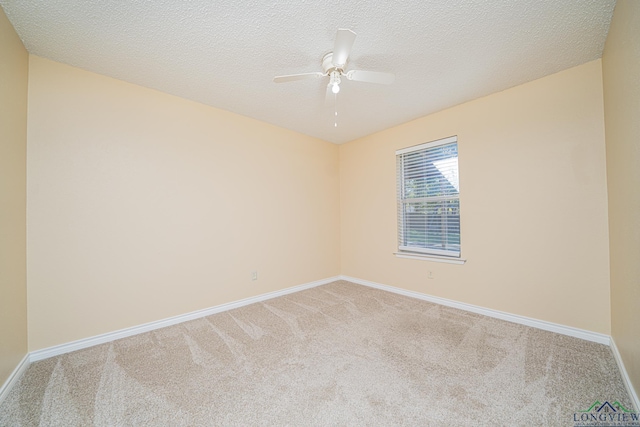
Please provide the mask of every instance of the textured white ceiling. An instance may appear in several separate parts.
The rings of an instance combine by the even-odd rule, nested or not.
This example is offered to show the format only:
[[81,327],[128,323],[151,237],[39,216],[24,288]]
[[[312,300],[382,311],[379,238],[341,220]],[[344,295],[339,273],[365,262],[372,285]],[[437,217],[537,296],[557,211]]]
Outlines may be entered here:
[[[336,143],[344,142],[601,57],[616,0],[443,0],[393,1],[331,0],[320,1],[286,0],[239,1],[235,0],[0,0],[2,6],[30,53],[221,108]],[[321,56],[332,49],[337,28],[352,28],[357,36],[347,68],[396,73],[396,80],[390,87],[345,81],[338,96],[338,128],[333,127],[333,109],[324,105],[326,81],[318,79],[278,84],[271,82],[275,75],[321,71]]]

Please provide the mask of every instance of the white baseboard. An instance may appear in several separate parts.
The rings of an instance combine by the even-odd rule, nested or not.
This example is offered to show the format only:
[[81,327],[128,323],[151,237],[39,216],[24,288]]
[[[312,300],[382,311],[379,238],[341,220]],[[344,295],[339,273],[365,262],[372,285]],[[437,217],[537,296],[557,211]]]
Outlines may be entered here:
[[635,406],[635,411],[640,411],[640,401],[626,370],[620,354],[614,340],[612,335],[611,340],[611,344],[610,346],[617,364],[621,373],[622,377],[624,383],[628,393]]
[[13,387],[22,376],[30,364],[29,354],[26,354],[7,379],[0,387],[0,406]]
[[341,275],[340,279],[367,286],[415,298],[438,304],[484,315],[491,317],[540,329],[574,337],[610,346],[619,369],[625,386],[636,411],[640,411],[640,401],[627,372],[614,340],[612,336],[567,326],[490,309],[430,295],[373,282],[348,276]]
[[399,294],[466,311],[472,312],[507,321],[578,338],[602,344],[609,345],[611,336],[603,334],[540,320],[473,305],[430,295],[386,285],[352,277],[341,275],[340,279],[367,286]]
[[628,391],[636,407],[640,411],[640,402],[631,383],[619,353],[612,338],[607,335],[562,325],[481,307],[369,281],[348,276],[341,275],[320,280],[212,307],[116,331],[55,346],[31,352],[25,356],[5,382],[0,388],[0,404],[31,363],[37,361],[142,333],[192,320],[274,298],[322,285],[338,280],[343,280],[442,305],[480,314],[499,319],[591,341],[603,344],[610,345]]
[[336,276],[284,289],[255,296],[184,314],[136,326],[83,339],[31,352],[29,356],[30,362],[34,362],[63,354],[146,332],[192,320],[255,303],[285,295],[318,286],[339,280],[339,276]]

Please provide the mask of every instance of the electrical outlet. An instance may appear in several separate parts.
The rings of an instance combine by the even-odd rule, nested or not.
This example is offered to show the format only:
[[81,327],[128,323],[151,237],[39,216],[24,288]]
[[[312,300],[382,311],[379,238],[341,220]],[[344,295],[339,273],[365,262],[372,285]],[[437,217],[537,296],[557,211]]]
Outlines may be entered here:
[[251,279],[252,281],[256,281],[258,278],[258,272],[256,271],[252,271],[251,274]]

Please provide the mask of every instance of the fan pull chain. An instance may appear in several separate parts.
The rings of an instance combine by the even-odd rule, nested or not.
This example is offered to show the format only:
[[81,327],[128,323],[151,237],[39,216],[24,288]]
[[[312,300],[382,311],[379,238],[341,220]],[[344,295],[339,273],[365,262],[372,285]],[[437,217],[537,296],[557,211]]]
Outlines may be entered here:
[[338,116],[337,109],[337,94],[334,94],[334,127],[337,127],[337,114]]

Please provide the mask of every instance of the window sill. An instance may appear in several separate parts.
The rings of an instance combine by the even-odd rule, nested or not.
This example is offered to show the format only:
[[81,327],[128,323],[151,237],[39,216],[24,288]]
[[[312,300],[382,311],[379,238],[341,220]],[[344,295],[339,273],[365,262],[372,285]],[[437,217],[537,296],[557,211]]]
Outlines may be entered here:
[[455,258],[433,255],[421,254],[417,253],[401,252],[394,252],[394,255],[399,258],[414,259],[428,261],[446,263],[461,265],[465,263],[466,259],[459,258]]

